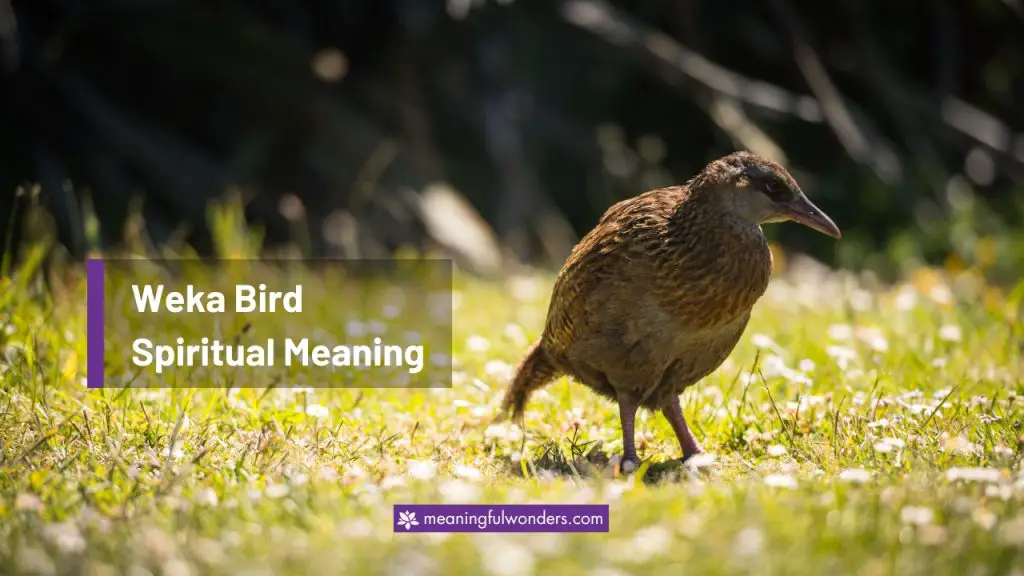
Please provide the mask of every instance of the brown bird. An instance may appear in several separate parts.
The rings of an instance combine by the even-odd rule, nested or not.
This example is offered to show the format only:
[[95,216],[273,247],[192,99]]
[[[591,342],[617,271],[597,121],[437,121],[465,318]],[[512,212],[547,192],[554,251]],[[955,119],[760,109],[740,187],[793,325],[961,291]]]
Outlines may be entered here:
[[737,343],[747,325],[753,305],[765,293],[772,271],[772,257],[761,224],[791,220],[838,239],[840,229],[806,197],[789,173],[781,165],[747,152],[738,152],[713,161],[684,185],[650,191],[613,205],[572,251],[554,285],[544,331],[525,356],[503,401],[503,412],[520,419],[530,394],[563,373],[618,403],[623,437],[623,461],[638,465],[634,436],[634,418],[639,407],[660,411],[669,421],[681,445],[684,460],[703,451],[684,418],[678,395],[721,365]]

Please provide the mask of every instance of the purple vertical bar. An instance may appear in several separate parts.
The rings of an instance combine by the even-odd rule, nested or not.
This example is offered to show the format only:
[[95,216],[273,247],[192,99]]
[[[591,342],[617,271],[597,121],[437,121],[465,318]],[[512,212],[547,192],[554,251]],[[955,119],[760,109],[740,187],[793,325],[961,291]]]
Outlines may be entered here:
[[103,259],[90,259],[86,261],[87,281],[87,388],[104,388],[104,356],[105,352],[104,329],[105,300],[104,267]]

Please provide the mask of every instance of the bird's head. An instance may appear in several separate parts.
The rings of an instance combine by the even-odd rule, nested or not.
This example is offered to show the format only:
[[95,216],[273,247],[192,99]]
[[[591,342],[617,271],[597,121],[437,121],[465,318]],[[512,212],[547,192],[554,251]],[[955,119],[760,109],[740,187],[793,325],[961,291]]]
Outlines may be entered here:
[[777,163],[747,152],[737,152],[714,161],[704,169],[705,180],[717,193],[723,207],[733,215],[757,225],[776,222],[793,221],[835,238],[840,238],[841,232],[832,220],[809,200],[786,169]]

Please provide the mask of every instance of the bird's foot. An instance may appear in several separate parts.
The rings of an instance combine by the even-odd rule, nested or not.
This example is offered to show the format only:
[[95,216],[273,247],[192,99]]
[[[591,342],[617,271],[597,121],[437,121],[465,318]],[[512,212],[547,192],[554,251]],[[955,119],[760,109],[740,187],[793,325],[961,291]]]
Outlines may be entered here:
[[696,458],[699,463],[702,457],[706,454],[703,450],[699,450],[694,452],[686,453],[680,458],[680,462],[684,464]]
[[630,457],[620,456],[616,455],[610,459],[610,463],[618,474],[626,475],[632,473],[640,467],[640,459],[634,456]]
[[629,474],[636,470],[640,467],[640,459],[624,459],[621,463],[621,469],[624,474]]
[[699,473],[704,474],[712,472],[716,466],[716,459],[715,455],[704,451],[684,455],[680,460],[683,468],[693,473]]

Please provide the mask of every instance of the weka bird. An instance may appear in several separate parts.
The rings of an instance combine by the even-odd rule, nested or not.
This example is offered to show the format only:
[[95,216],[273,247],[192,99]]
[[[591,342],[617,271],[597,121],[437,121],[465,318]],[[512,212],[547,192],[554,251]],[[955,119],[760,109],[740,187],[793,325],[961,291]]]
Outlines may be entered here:
[[838,239],[839,228],[805,196],[790,174],[781,165],[747,152],[738,152],[711,162],[685,185],[650,191],[613,205],[573,250],[555,282],[543,333],[520,364],[502,405],[504,413],[520,419],[530,394],[563,373],[619,403],[625,463],[639,464],[635,449],[634,420],[638,407],[661,411],[669,421],[681,445],[684,460],[702,451],[683,415],[679,399],[681,392],[716,369],[732,351],[748,323],[753,306],[766,290],[772,270],[772,258],[761,224],[791,220]]

